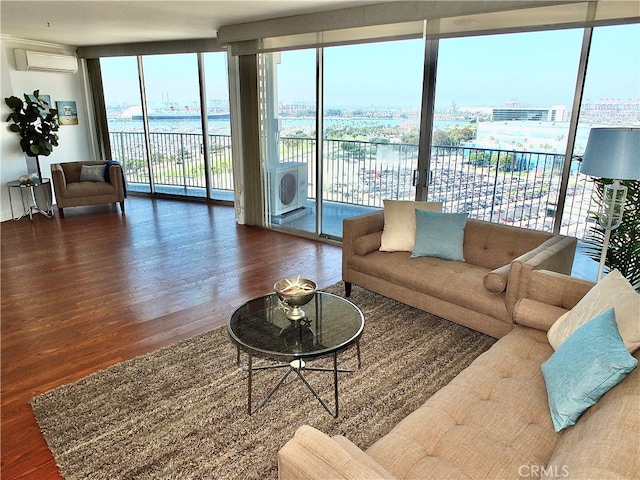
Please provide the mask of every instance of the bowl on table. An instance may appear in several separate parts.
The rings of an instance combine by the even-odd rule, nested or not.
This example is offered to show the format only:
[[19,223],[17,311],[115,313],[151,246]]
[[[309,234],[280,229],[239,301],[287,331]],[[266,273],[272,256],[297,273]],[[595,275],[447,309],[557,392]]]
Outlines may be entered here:
[[296,278],[285,278],[275,283],[274,288],[276,294],[280,300],[287,318],[292,321],[300,321],[306,317],[305,313],[300,307],[308,303],[315,295],[317,288],[316,283],[308,279],[298,277]]

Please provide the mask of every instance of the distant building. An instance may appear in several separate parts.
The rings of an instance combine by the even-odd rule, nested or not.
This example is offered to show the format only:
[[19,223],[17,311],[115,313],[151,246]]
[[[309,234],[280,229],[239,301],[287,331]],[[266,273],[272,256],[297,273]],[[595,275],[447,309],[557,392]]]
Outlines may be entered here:
[[565,105],[554,105],[547,107],[526,107],[518,103],[516,99],[511,99],[502,106],[498,107],[484,106],[473,106],[459,107],[458,111],[471,114],[482,115],[495,122],[516,121],[555,122],[568,122],[570,113]]
[[503,107],[492,108],[491,121],[545,121],[549,122],[560,121],[567,121],[566,114],[566,109],[564,105],[556,105],[546,108]]

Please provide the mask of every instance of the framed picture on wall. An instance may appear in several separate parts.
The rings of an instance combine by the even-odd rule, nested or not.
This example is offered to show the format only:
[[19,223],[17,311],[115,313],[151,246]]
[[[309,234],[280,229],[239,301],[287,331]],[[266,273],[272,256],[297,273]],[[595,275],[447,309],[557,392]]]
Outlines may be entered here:
[[75,101],[56,101],[56,107],[58,111],[58,117],[60,125],[78,125],[77,109]]

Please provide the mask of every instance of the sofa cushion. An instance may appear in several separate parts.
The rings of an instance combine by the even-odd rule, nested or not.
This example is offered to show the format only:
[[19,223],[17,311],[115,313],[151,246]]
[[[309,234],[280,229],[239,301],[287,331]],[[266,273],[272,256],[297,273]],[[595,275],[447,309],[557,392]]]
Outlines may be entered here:
[[80,181],[83,182],[89,181],[94,182],[105,182],[105,169],[104,165],[81,165]]
[[[412,258],[408,252],[384,252],[376,251],[363,256],[355,255],[349,259],[349,268],[377,278],[383,278],[390,283],[414,290],[419,293],[423,293],[459,306],[506,322],[511,323],[511,316],[505,307],[505,294],[494,295],[487,291],[483,284],[484,277],[489,271],[485,268],[462,262],[444,260],[434,257],[422,257]],[[388,295],[393,297],[392,291]]]
[[519,470],[523,465],[545,465],[552,454],[557,438],[549,414],[540,364],[548,358],[553,351],[547,342],[544,332],[517,326],[512,331],[479,357],[450,383],[435,394],[420,408],[404,419],[385,436],[368,449],[367,453],[397,478],[424,478],[427,471],[429,478],[521,478]]
[[411,257],[431,256],[447,260],[464,261],[463,250],[464,230],[468,215],[467,213],[446,213],[415,210],[416,222],[416,227],[415,242]]
[[574,424],[584,411],[599,400],[601,396],[618,383],[637,366],[637,362],[628,352],[617,329],[614,310],[610,309],[576,329],[568,339],[562,343],[548,361],[542,364],[542,372],[545,380],[551,414],[555,429],[559,431]]
[[384,200],[384,226],[381,241],[380,250],[389,252],[400,251],[412,252],[415,240],[416,226],[415,209],[435,211],[441,211],[442,207],[442,203],[438,202],[423,202],[390,200]]
[[614,307],[617,325],[626,347],[632,353],[640,347],[640,320],[638,314],[640,310],[640,296],[618,270],[614,270],[600,281],[568,312],[564,314],[553,324],[548,333],[548,341],[555,350],[579,327],[602,312]]
[[75,182],[67,184],[66,196],[69,197],[97,196],[102,195],[113,195],[116,189],[112,184],[105,182]]

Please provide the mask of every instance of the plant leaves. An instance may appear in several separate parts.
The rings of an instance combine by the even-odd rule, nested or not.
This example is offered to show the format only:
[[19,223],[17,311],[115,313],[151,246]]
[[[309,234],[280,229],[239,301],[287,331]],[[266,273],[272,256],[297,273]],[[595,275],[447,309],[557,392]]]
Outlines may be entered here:
[[34,90],[33,95],[23,94],[25,101],[13,96],[5,99],[5,103],[14,111],[7,118],[7,122],[13,122],[9,127],[10,131],[20,134],[20,145],[24,153],[28,156],[48,155],[52,153],[54,146],[58,146],[58,137],[54,132],[60,128],[56,117],[57,109],[47,109],[48,102],[39,97],[39,90]]

